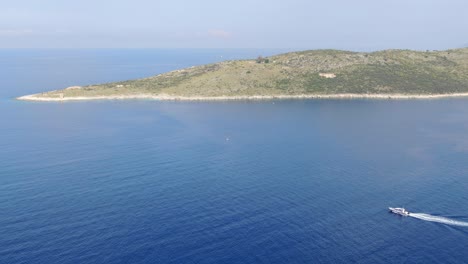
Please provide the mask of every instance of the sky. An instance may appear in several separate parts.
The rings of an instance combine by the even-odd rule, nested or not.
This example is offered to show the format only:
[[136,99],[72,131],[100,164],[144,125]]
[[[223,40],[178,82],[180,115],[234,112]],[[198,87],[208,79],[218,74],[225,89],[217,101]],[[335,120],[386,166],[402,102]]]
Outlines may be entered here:
[[298,49],[321,49],[328,48],[363,51],[377,50],[391,48],[424,50],[457,48],[468,46],[468,0],[325,0],[321,1],[309,0],[237,0],[233,1],[211,0],[184,1],[180,0],[83,0],[75,1],[53,0],[1,0],[0,17],[0,48],[275,48]]

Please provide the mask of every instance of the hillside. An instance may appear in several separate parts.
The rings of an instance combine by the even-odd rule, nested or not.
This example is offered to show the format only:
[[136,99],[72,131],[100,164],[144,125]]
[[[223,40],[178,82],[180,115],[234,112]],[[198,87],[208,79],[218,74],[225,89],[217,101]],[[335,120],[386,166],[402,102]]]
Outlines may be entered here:
[[256,59],[228,61],[178,70],[147,78],[79,87],[72,87],[62,90],[47,92],[18,98],[26,100],[54,100],[106,98],[137,98],[152,97],[166,99],[215,98],[247,98],[251,96],[277,97],[351,94],[356,95],[444,95],[456,93],[468,93],[468,48],[441,51],[429,51],[425,52],[406,50],[389,50],[367,53],[332,50],[316,50],[287,53],[266,58],[259,63]]

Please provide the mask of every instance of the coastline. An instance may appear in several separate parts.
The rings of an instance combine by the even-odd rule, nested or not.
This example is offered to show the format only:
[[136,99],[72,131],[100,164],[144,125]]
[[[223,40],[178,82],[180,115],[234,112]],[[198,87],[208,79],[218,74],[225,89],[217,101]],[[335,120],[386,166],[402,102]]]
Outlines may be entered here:
[[81,96],[64,98],[37,96],[41,94],[36,94],[21,96],[16,98],[17,100],[26,101],[60,102],[69,101],[111,100],[136,100],[141,99],[163,101],[224,101],[247,100],[270,100],[293,99],[385,99],[434,99],[460,97],[468,97],[468,92],[466,93],[436,94],[371,94],[354,94],[350,93],[340,94],[313,94],[291,95],[271,95],[219,96],[177,96],[164,94],[156,95],[146,94],[124,95],[96,96],[91,97]]

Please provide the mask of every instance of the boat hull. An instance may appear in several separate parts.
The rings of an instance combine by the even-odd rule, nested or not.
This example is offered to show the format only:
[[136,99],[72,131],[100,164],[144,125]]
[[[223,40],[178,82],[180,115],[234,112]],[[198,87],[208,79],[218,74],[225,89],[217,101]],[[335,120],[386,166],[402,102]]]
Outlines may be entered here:
[[397,214],[403,216],[409,216],[410,214],[406,209],[402,208],[395,208],[389,207],[389,211],[395,214]]

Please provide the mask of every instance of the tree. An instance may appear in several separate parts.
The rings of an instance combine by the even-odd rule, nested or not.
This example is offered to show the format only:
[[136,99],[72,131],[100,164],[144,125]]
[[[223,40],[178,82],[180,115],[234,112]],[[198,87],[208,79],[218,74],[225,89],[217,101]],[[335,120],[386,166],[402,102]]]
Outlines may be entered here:
[[269,59],[267,58],[261,57],[263,56],[258,56],[256,60],[257,63],[269,63]]
[[256,61],[257,63],[261,63],[264,62],[264,59],[261,55],[257,57]]

